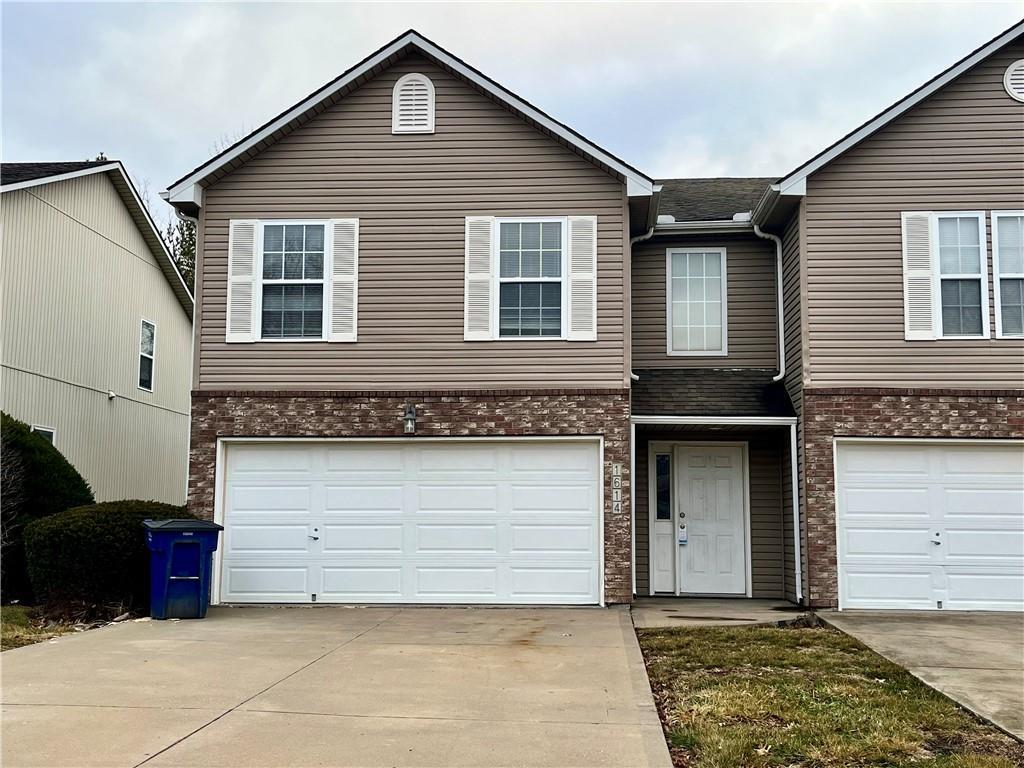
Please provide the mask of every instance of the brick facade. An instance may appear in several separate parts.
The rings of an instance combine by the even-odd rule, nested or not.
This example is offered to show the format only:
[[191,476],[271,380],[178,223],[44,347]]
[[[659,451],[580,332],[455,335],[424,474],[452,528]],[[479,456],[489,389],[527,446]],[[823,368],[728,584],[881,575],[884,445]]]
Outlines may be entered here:
[[838,600],[833,437],[976,438],[1024,438],[1024,391],[910,390],[857,388],[853,389],[808,389],[804,391],[803,413],[805,517],[805,545],[808,574],[806,594],[813,607],[836,607]]
[[[407,403],[417,407],[417,437],[547,436],[596,435],[604,436],[604,557],[605,597],[608,602],[628,602],[633,598],[630,555],[631,513],[629,508],[630,414],[629,390],[591,390],[507,391],[490,390],[469,392],[193,392],[188,505],[191,512],[208,519],[213,517],[217,437],[404,437],[402,418]],[[621,508],[613,513],[611,463],[622,464],[623,482]]]

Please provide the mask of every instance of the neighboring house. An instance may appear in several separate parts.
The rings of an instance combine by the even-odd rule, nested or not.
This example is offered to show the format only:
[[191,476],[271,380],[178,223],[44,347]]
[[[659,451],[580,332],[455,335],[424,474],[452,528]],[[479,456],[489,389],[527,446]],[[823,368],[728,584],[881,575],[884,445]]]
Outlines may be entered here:
[[88,162],[2,163],[0,189],[2,342],[0,407],[51,441],[88,481],[98,501],[137,498],[184,503],[188,449],[192,298],[146,209],[119,161]]
[[[1024,343],[1016,317],[1024,151],[1024,94],[1014,72],[1024,73],[1021,24],[786,178],[652,180],[412,31],[402,36],[171,186],[164,198],[199,224],[190,492],[191,510],[225,524],[214,598],[226,602],[603,603],[651,594],[775,597],[820,606],[1024,609]],[[971,246],[969,221],[998,231],[999,272],[931,274],[952,264],[947,220],[930,212],[971,211],[956,217],[960,269],[990,262],[985,238]],[[973,288],[1001,300],[979,334],[970,307]],[[904,282],[910,292],[910,321],[904,323]]]

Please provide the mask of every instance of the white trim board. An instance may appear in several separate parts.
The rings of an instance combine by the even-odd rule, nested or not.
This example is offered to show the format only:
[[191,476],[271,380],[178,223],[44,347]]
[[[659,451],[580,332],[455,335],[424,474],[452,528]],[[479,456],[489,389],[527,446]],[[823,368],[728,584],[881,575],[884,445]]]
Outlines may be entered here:
[[517,96],[415,31],[410,30],[388,44],[224,152],[216,156],[170,186],[166,194],[169,203],[187,202],[202,206],[201,183],[203,178],[248,152],[339,91],[365,76],[410,45],[511,107],[567,143],[625,178],[628,196],[648,196],[653,194],[654,181]]
[[749,417],[739,416],[665,416],[641,415],[631,417],[631,423],[642,425],[693,425],[712,426],[716,425],[759,426],[785,426],[797,424],[797,417],[771,416],[753,416]]

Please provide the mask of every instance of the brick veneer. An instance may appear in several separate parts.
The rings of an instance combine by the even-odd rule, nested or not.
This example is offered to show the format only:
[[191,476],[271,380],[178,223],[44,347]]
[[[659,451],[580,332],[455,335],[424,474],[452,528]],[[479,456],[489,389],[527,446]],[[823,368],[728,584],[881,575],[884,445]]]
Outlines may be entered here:
[[[629,390],[580,390],[439,392],[203,392],[193,392],[188,504],[190,511],[209,520],[213,516],[217,438],[229,436],[262,437],[403,437],[402,415],[408,403],[417,407],[417,437],[604,435],[605,556],[605,597],[608,602],[628,602],[633,598],[630,555],[631,517],[629,506]],[[621,510],[612,512],[611,463],[622,463],[623,483]]]
[[806,548],[808,575],[807,595],[811,605],[817,607],[836,607],[838,598],[833,445],[833,437],[1024,438],[1024,391],[975,391],[930,389],[902,390],[857,388],[853,389],[808,389],[804,391],[803,410]]

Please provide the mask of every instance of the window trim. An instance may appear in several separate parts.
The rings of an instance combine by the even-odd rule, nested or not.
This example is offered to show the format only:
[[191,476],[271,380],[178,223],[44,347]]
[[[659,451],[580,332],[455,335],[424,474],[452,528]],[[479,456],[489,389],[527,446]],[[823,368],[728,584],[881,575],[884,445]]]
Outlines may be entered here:
[[[153,393],[155,386],[155,359],[157,343],[157,324],[143,316],[140,320],[139,328],[137,382],[137,388],[142,391]],[[153,329],[153,352],[151,355],[144,352],[142,347],[143,333],[143,326],[149,324]],[[143,358],[149,358],[152,364],[151,369],[150,384],[149,388],[143,387],[141,383],[142,363]]]
[[[931,243],[933,314],[933,332],[936,340],[972,340],[987,339],[991,337],[990,320],[990,306],[988,288],[988,256],[986,211],[931,211],[929,226]],[[979,221],[979,243],[980,249],[978,274],[970,274],[960,273],[943,275],[941,271],[939,234],[939,220],[945,218],[973,218]],[[982,329],[980,335],[944,335],[942,331],[942,307],[941,284],[943,279],[980,280],[981,288],[981,311]]]
[[[688,247],[672,247],[666,249],[665,264],[666,270],[665,274],[666,354],[671,357],[728,357],[728,293],[727,270],[727,247],[719,246],[710,248]],[[719,253],[721,258],[722,303],[722,342],[719,350],[677,350],[673,349],[672,300],[672,255],[691,253]]]
[[1003,274],[1000,269],[999,258],[998,223],[998,217],[1024,217],[1024,210],[990,210],[992,253],[994,305],[995,317],[995,338],[1000,339],[1019,339],[1024,338],[1024,334],[1004,334],[1002,326],[1001,288],[1000,283],[1001,278],[1014,279],[1024,279],[1024,272]]
[[30,424],[30,431],[36,433],[44,431],[49,432],[51,436],[50,444],[56,447],[57,443],[57,433],[56,428],[39,424]]
[[[531,217],[494,217],[492,224],[491,247],[491,273],[493,302],[492,313],[494,341],[539,342],[566,341],[568,332],[567,317],[569,252],[568,231],[568,216],[535,216]],[[544,282],[552,283],[556,282],[556,278],[501,278],[500,273],[500,227],[502,223],[545,223],[556,222],[561,223],[562,250],[561,257],[560,276],[557,280],[561,285],[560,333],[556,336],[501,336],[500,319],[500,287],[502,283]]]
[[[256,323],[254,339],[257,343],[294,343],[329,342],[330,316],[330,280],[328,276],[333,273],[333,232],[330,219],[256,219],[256,252],[254,260],[254,275],[258,290],[254,291],[253,303]],[[324,252],[323,275],[320,281],[286,279],[265,281],[270,285],[311,284],[320,283],[323,288],[323,299],[321,333],[320,337],[305,337],[263,338],[262,330],[263,285],[264,229],[265,225],[322,225],[324,229]]]

